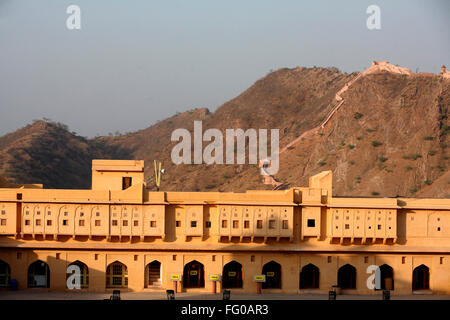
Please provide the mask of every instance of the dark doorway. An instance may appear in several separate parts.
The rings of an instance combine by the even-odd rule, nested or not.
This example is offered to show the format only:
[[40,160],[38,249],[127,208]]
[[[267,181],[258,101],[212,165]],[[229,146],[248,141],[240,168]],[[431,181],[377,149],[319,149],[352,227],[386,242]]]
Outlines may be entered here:
[[0,287],[8,287],[10,284],[10,274],[11,272],[9,264],[5,262],[0,260]]
[[28,269],[28,287],[31,288],[49,288],[50,286],[50,272],[48,264],[40,260],[38,260],[31,264]]
[[343,289],[356,289],[356,268],[349,264],[347,264],[338,269],[338,287],[342,288]]
[[319,268],[312,264],[308,264],[303,267],[300,273],[300,289],[308,289],[319,288]]
[[155,260],[147,265],[148,273],[148,280],[146,288],[147,287],[161,287],[161,264],[159,261]]
[[232,261],[228,263],[223,267],[222,278],[222,284],[223,288],[242,288],[243,286],[242,273],[242,265],[236,261]]
[[394,290],[393,268],[386,264],[384,264],[380,266],[381,280],[381,289],[384,290]]
[[263,283],[262,286],[263,289],[281,289],[281,265],[274,261],[270,261],[264,265],[262,270],[262,274],[266,276],[266,282]]
[[419,265],[421,266],[416,267],[413,272],[413,290],[425,290],[429,289],[429,269],[428,267],[424,265]]
[[185,265],[183,275],[183,287],[186,288],[202,288],[205,286],[204,283],[204,265],[199,262],[195,260]]

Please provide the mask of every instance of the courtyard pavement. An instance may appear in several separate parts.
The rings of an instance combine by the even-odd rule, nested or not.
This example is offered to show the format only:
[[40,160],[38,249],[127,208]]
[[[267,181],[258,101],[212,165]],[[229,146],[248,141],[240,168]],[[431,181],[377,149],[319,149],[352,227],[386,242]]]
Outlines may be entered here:
[[[109,299],[112,293],[78,292],[57,292],[38,290],[20,290],[18,291],[0,291],[0,300],[100,300]],[[275,293],[255,294],[235,293],[231,292],[231,300],[328,300],[328,294],[281,294]],[[165,292],[121,292],[121,300],[167,300]],[[174,297],[178,300],[222,300],[222,294],[194,293],[177,293]],[[450,300],[450,295],[431,295],[391,295],[391,300]],[[381,300],[381,292],[376,295],[338,295],[336,300]]]

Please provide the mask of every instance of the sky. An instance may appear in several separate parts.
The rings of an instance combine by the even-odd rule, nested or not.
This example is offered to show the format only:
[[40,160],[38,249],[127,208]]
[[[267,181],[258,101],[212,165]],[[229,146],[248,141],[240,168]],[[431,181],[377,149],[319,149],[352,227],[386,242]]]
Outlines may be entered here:
[[[337,67],[344,72],[363,71],[374,60],[384,60],[409,68],[413,71],[439,73],[441,65],[450,66],[450,18],[450,1],[407,1],[349,0],[344,1],[244,0],[154,0],[144,1],[90,0],[0,0],[0,135],[13,131],[38,119],[46,118],[67,124],[70,130],[87,137],[119,132],[133,132],[147,127],[178,112],[205,107],[213,111],[222,104],[238,95],[272,70],[302,66]],[[70,15],[65,11],[69,5],[78,5],[81,11],[81,29],[69,30],[65,24]],[[374,4],[380,7],[381,30],[368,30],[366,21],[370,15],[366,13],[367,7]]]

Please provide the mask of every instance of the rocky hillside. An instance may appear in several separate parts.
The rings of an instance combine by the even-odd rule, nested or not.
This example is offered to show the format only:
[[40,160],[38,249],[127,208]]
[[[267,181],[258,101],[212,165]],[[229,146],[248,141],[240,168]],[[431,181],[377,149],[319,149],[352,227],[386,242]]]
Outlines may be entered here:
[[145,159],[148,187],[153,186],[153,158],[162,161],[167,173],[162,178],[161,187],[165,190],[243,191],[247,189],[272,189],[273,185],[264,183],[257,165],[173,165],[170,156],[175,142],[171,142],[171,133],[178,128],[187,128],[193,137],[193,120],[203,120],[203,132],[209,128],[218,128],[225,136],[225,129],[240,128],[245,130],[249,128],[280,129],[280,171],[272,178],[287,187],[307,185],[308,177],[323,170],[332,170],[334,174],[334,194],[345,196],[405,196],[450,197],[448,141],[449,128],[448,111],[450,104],[450,81],[441,76],[428,74],[410,74],[390,65],[378,65],[363,73],[344,74],[333,68],[308,68],[280,69],[259,80],[242,94],[224,104],[212,114],[206,109],[197,109],[178,114],[145,129],[125,135],[87,139],[72,134],[61,124],[39,121],[0,138],[0,174],[17,183],[43,183],[45,187],[66,188],[84,188],[90,186],[90,162],[92,158],[131,159]]

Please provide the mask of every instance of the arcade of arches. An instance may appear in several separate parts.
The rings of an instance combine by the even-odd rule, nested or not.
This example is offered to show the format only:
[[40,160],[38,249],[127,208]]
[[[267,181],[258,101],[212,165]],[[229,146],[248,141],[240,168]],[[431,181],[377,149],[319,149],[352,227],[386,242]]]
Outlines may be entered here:
[[[262,285],[262,289],[285,290],[286,286],[291,286],[295,268],[281,259],[266,260],[256,267],[241,259],[224,261],[219,272],[211,272],[211,268],[206,259],[200,257],[200,259],[186,259],[182,269],[179,286],[180,290],[198,289],[210,293],[211,283],[208,276],[213,273],[220,274],[219,289],[240,289],[244,292],[256,292],[252,276],[259,274],[265,275],[266,280]],[[334,272],[327,269],[326,260],[320,263],[315,263],[319,260],[314,258],[314,262],[305,262],[298,266],[296,291],[301,293],[305,290],[316,290],[321,293],[327,293],[331,286],[336,286],[350,293],[356,293],[367,289],[364,287],[368,276],[366,270],[369,264],[355,263],[341,263],[335,267]],[[104,288],[124,289],[129,288],[129,277],[136,268],[130,269],[130,260],[122,259],[107,263],[104,272],[100,272],[94,267],[90,266],[89,259],[68,261],[66,266],[77,266],[81,276],[80,283],[82,289],[93,290],[92,279],[92,272],[98,275],[96,279],[103,278]],[[393,290],[393,294],[408,292],[433,291],[433,279],[431,273],[433,264],[425,264],[416,265],[411,269],[409,283],[399,280],[406,277],[399,277],[401,270],[396,269],[387,262],[379,266],[381,281],[381,290]],[[167,280],[173,269],[173,265],[162,258],[148,260],[141,270],[145,288],[160,290],[171,288],[173,283]],[[37,259],[22,267],[27,269],[26,286],[19,289],[32,288],[51,288],[56,276],[62,270],[56,269],[48,259]],[[12,279],[16,277],[14,273],[16,266],[0,259],[0,287],[8,287]],[[402,292],[401,286],[406,289]]]

